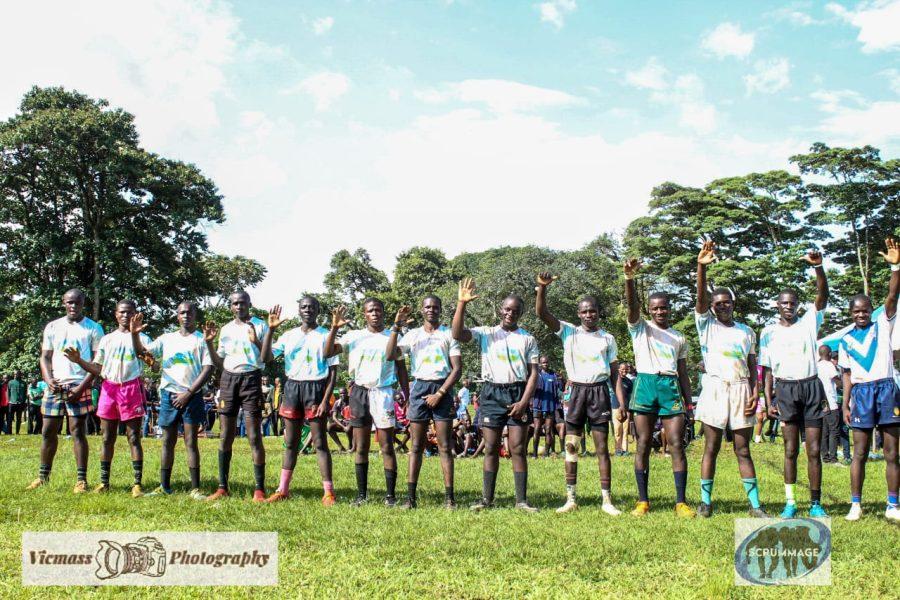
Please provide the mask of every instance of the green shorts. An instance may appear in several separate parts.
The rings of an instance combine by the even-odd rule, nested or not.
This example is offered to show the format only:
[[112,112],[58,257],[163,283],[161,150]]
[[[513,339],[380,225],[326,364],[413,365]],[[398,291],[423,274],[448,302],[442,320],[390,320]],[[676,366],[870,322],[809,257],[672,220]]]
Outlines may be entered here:
[[635,412],[656,414],[660,416],[669,416],[685,413],[677,377],[673,375],[638,373],[633,388],[629,409]]

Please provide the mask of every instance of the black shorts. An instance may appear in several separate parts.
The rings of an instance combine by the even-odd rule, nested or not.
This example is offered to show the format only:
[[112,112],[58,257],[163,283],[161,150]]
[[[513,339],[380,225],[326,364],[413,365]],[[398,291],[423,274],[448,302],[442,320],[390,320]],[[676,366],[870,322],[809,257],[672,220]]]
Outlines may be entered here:
[[825,409],[827,405],[827,399],[822,381],[816,376],[800,380],[790,380],[776,379],[774,384],[775,400],[778,411],[778,417],[780,421],[794,423],[805,422],[806,427],[821,427]]
[[246,416],[261,416],[263,399],[261,385],[261,370],[255,370],[247,373],[234,373],[224,370],[220,379],[220,398],[223,407],[219,413],[228,416],[237,416],[242,407]]
[[571,382],[571,392],[569,402],[569,408],[566,419],[567,431],[580,432],[584,430],[586,424],[590,425],[591,429],[600,429],[607,425],[611,418],[611,401],[608,383],[604,381],[599,383],[587,384]]
[[446,380],[415,380],[410,391],[410,399],[406,416],[410,422],[448,421],[454,420],[454,397],[452,388],[448,390],[441,398],[437,406],[431,409],[425,401],[426,397],[437,392]]
[[480,426],[495,429],[501,429],[506,426],[514,426],[525,427],[529,426],[531,419],[530,408],[518,419],[510,418],[509,413],[510,406],[518,402],[521,398],[526,386],[526,382],[518,382],[507,384],[497,384],[484,382],[480,398]]
[[[314,419],[317,410],[322,401],[327,381],[327,377],[320,380],[301,381],[289,379],[285,383],[278,412],[280,416],[289,419],[304,419],[309,420]],[[327,415],[327,410],[323,417]]]
[[565,414],[562,405],[557,407],[554,413],[554,419],[557,424],[564,423],[565,419]]

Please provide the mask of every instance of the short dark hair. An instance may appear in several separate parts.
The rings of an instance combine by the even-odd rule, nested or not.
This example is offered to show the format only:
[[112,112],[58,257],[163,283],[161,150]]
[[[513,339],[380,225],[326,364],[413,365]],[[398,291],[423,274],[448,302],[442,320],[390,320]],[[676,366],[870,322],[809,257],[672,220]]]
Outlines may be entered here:
[[118,301],[116,305],[117,307],[124,304],[125,305],[130,305],[133,310],[137,310],[137,306],[135,301],[130,299],[123,299]]
[[438,305],[442,307],[442,302],[441,298],[434,294],[427,294],[422,300],[423,305],[427,300],[432,300],[437,301]]
[[250,296],[248,292],[246,290],[242,289],[237,289],[233,291],[232,291],[230,295],[229,296],[229,300],[230,302],[230,298],[236,295],[241,295],[246,297],[249,304],[250,300]]
[[728,295],[733,302],[735,298],[733,292],[729,288],[721,287],[717,287],[712,290],[711,297],[723,295]]
[[596,298],[592,295],[585,295],[578,299],[577,305],[584,303],[588,303],[593,305],[597,309],[599,309],[599,303]]
[[799,300],[799,294],[796,289],[789,288],[785,288],[780,291],[778,295],[779,298],[784,295],[794,296],[794,298]]
[[82,300],[86,300],[86,295],[84,291],[79,288],[72,288],[63,293],[63,298],[67,295],[72,294],[79,296]]
[[303,302],[305,300],[312,300],[318,310],[321,306],[319,301],[315,296],[308,294],[307,294],[298,299],[298,304]]
[[518,303],[520,311],[524,311],[525,304],[523,298],[516,294],[512,293],[504,297],[500,304],[507,302],[505,301],[510,300],[514,300]]
[[186,305],[192,310],[196,312],[199,311],[199,307],[197,303],[193,301],[189,300],[183,300],[177,305],[176,309],[181,306]]
[[660,291],[656,291],[649,295],[648,301],[658,300],[659,299],[664,300],[668,303],[670,300],[668,293]]
[[376,297],[367,297],[363,299],[362,304],[363,307],[370,303],[375,303],[379,305],[383,312],[385,307],[383,301]]
[[869,296],[865,294],[856,294],[850,298],[849,303],[849,308],[852,310],[854,306],[857,302],[864,301],[868,303],[870,307],[874,307]]

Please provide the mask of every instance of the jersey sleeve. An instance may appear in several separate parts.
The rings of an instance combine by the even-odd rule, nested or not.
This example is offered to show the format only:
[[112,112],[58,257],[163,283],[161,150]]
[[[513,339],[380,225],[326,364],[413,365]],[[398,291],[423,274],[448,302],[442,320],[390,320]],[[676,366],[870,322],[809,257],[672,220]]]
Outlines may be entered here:
[[42,341],[41,346],[42,351],[53,350],[53,336],[51,324],[48,324],[44,329],[42,337]]
[[346,333],[337,340],[337,342],[342,348],[344,352],[349,353],[352,349],[355,343],[357,338],[356,331],[349,331]]
[[257,333],[258,337],[261,343],[264,336],[268,333],[269,329],[267,322],[259,318],[251,319],[251,324],[255,329]]
[[556,334],[563,342],[575,333],[575,327],[570,323],[560,320],[560,327]]
[[680,345],[676,357],[676,361],[684,359],[684,360],[688,360],[688,344],[687,340],[685,336],[681,336]]
[[212,359],[204,339],[201,338],[199,346],[199,352],[201,367],[209,366],[213,366]]
[[762,330],[759,340],[758,364],[762,366],[771,368],[771,360],[769,354],[769,343],[772,333],[770,327],[768,326]]
[[408,353],[410,349],[415,343],[416,334],[414,332],[417,330],[410,330],[405,334],[398,339],[397,343],[397,347],[403,351],[404,353]]
[[469,330],[472,336],[472,340],[475,342],[481,343],[482,339],[487,333],[487,327],[481,326],[469,328]]
[[91,348],[92,354],[98,351],[101,341],[105,334],[104,335],[103,327],[96,323],[94,323],[93,333],[91,337]]
[[839,355],[838,364],[841,368],[846,369],[851,369],[851,364],[843,342],[842,340],[839,344]]
[[449,341],[448,356],[452,357],[455,356],[461,356],[461,347],[458,341],[455,339],[448,332]]
[[155,340],[149,341],[149,337],[148,340],[149,344],[142,339],[142,343],[146,351],[150,353],[154,358],[159,359],[161,358],[163,351],[162,336],[161,336]]
[[708,310],[704,313],[699,313],[694,310],[695,323],[698,333],[701,338],[705,337],[714,317],[712,311]]
[[639,319],[638,322],[633,324],[629,323],[627,325],[629,333],[632,338],[633,339],[639,335],[643,332],[646,325],[643,319]]
[[538,364],[539,360],[539,349],[535,338],[529,335],[528,341],[526,345],[526,362],[530,364]]
[[285,339],[286,335],[281,335],[276,341],[272,343],[272,347],[271,349],[273,357],[279,357],[283,355],[285,351]]
[[611,364],[617,360],[617,354],[618,352],[617,343],[614,336],[610,335],[609,338],[609,343],[607,347],[607,363]]
[[106,344],[101,341],[98,345],[93,355],[92,362],[102,366],[106,358]]
[[757,354],[757,336],[754,330],[748,327],[749,339],[748,355],[753,355]]

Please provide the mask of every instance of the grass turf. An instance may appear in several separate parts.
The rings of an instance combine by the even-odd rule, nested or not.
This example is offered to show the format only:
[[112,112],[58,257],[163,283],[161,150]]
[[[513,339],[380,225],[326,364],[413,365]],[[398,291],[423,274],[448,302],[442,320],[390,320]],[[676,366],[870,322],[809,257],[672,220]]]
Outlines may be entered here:
[[[824,465],[823,504],[833,518],[832,587],[773,588],[733,586],[733,520],[746,515],[747,503],[730,446],[722,445],[713,498],[716,513],[709,520],[677,520],[673,513],[673,481],[669,460],[655,454],[651,459],[650,493],[653,512],[639,521],[627,514],[636,500],[632,458],[613,458],[613,497],[624,515],[613,519],[600,511],[596,458],[580,459],[579,511],[561,516],[553,511],[563,500],[563,461],[559,458],[530,461],[529,500],[542,510],[533,516],[511,510],[513,485],[509,461],[501,461],[496,510],[474,515],[464,508],[481,494],[481,459],[456,461],[457,512],[442,510],[443,489],[438,458],[425,458],[419,485],[419,510],[409,512],[390,510],[380,504],[384,488],[380,457],[374,452],[370,460],[370,505],[356,510],[348,504],[355,494],[352,456],[334,454],[334,479],[340,504],[328,510],[320,505],[321,491],[315,455],[301,456],[295,472],[292,501],[271,505],[252,505],[252,469],[246,440],[236,439],[232,473],[232,498],[212,505],[187,498],[188,479],[183,447],[179,447],[173,475],[174,497],[130,498],[131,466],[125,439],[119,437],[112,475],[112,494],[73,496],[75,473],[70,441],[61,439],[50,485],[30,493],[22,490],[37,474],[39,441],[38,436],[0,437],[0,517],[4,534],[0,539],[0,597],[67,597],[71,589],[21,587],[21,532],[32,530],[153,530],[279,531],[279,588],[214,588],[215,597],[245,597],[262,593],[286,597],[397,597],[403,595],[470,598],[642,596],[675,597],[817,597],[868,598],[897,597],[900,528],[884,520],[885,462],[869,462],[864,498],[865,517],[855,524],[842,520],[849,505],[849,468]],[[781,443],[752,446],[765,509],[777,515],[783,502]],[[197,596],[204,588],[78,588],[78,596],[144,598]],[[201,440],[202,485],[207,493],[216,489],[216,439]],[[145,490],[158,483],[159,440],[145,439]],[[689,447],[689,504],[697,505],[701,443]],[[277,438],[266,438],[269,492],[280,473],[281,443]],[[796,495],[801,509],[808,507],[803,453]],[[98,437],[91,437],[90,483],[95,485],[98,475]],[[399,497],[405,492],[406,456],[400,455]]]

